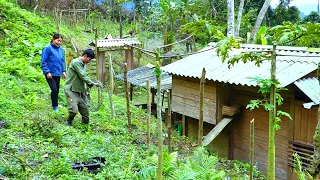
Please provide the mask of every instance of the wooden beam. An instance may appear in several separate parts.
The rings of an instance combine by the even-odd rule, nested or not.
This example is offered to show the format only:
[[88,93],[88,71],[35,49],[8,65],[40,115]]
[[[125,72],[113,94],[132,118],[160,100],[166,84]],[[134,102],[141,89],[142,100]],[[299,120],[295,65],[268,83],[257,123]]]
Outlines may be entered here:
[[234,117],[228,117],[223,119],[206,135],[202,143],[203,146],[205,146],[211,143],[220,133],[231,121]]
[[106,82],[105,77],[106,73],[105,60],[105,52],[98,51],[97,54],[97,65],[98,75],[98,79],[101,83],[105,84]]
[[133,48],[128,48],[130,49],[126,49],[125,52],[125,57],[128,69],[129,70],[130,70],[134,69],[133,54]]

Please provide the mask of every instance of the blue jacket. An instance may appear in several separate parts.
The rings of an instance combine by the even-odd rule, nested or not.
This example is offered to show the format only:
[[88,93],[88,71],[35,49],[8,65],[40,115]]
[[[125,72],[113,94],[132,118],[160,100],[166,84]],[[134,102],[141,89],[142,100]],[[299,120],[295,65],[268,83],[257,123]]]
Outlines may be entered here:
[[42,49],[41,66],[44,75],[45,75],[50,72],[52,76],[61,76],[63,71],[64,73],[65,71],[65,61],[63,48],[61,47],[62,46],[58,47],[51,43]]

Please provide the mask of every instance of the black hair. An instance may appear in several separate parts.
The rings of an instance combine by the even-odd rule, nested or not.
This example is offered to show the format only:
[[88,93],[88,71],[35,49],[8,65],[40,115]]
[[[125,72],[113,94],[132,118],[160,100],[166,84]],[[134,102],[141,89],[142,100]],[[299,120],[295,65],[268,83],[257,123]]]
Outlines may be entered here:
[[55,33],[52,37],[53,40],[61,38],[63,39],[62,35],[58,33]]
[[82,56],[86,55],[88,57],[92,59],[96,58],[95,57],[94,51],[91,49],[87,49],[83,52]]

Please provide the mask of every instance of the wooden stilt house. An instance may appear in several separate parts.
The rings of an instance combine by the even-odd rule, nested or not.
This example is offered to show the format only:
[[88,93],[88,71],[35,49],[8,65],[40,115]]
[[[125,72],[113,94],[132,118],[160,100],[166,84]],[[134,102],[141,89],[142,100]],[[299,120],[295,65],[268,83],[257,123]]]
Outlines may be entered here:
[[[199,113],[199,94],[200,80],[202,69],[206,68],[206,74],[204,108],[204,141],[214,150],[220,155],[226,157],[244,162],[249,162],[250,132],[250,120],[255,119],[255,152],[254,161],[260,171],[266,174],[268,163],[268,129],[269,127],[268,112],[261,108],[250,111],[246,106],[250,100],[261,98],[261,95],[257,93],[258,89],[258,85],[248,77],[256,77],[269,78],[271,65],[270,61],[266,60],[258,67],[252,62],[245,63],[240,62],[229,68],[226,62],[222,62],[221,58],[216,55],[216,49],[210,46],[210,45],[202,50],[203,52],[195,54],[163,67],[162,70],[172,75],[172,111],[182,115],[183,128],[187,136],[197,137]],[[320,99],[320,89],[318,80],[316,78],[316,70],[320,61],[320,54],[309,52],[303,47],[285,47],[277,46],[277,54],[276,77],[282,86],[287,88],[288,90],[281,93],[285,103],[277,109],[290,113],[293,120],[284,117],[280,123],[281,129],[276,132],[276,175],[277,179],[296,179],[293,169],[293,162],[292,153],[295,152],[299,154],[303,163],[303,167],[308,167],[311,162],[311,156],[313,153],[313,137],[318,119],[317,114],[317,110]],[[222,112],[224,105],[230,105],[232,104],[241,105],[239,114],[231,117],[225,116]],[[241,46],[240,51],[255,51],[272,50],[272,46],[254,45],[244,45]]]

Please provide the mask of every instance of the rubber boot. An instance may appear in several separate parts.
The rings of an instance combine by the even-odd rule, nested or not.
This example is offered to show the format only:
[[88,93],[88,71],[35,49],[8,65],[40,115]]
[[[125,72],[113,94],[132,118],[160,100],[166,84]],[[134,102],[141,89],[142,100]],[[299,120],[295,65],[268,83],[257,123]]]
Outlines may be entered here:
[[68,118],[66,122],[66,125],[71,126],[72,124],[72,122],[74,118],[76,115],[76,113],[70,112],[69,111],[69,115]]

